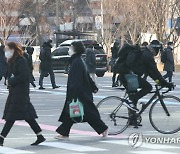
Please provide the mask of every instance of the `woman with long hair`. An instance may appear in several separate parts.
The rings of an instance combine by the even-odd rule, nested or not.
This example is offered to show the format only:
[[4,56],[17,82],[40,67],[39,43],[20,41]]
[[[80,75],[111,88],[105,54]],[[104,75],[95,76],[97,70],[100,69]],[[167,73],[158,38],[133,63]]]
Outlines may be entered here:
[[12,127],[16,120],[25,120],[30,126],[34,132],[37,136],[37,140],[32,144],[30,145],[37,145],[45,141],[45,139],[41,133],[42,131],[35,119],[37,118],[37,115],[35,110],[33,106],[30,101],[29,92],[29,71],[28,66],[26,60],[23,56],[23,54],[22,47],[18,44],[14,42],[11,42],[6,45],[5,50],[5,55],[8,61],[8,85],[9,93],[6,104],[4,112],[3,118],[6,122],[0,135],[0,146],[3,146],[4,140],[10,131]]

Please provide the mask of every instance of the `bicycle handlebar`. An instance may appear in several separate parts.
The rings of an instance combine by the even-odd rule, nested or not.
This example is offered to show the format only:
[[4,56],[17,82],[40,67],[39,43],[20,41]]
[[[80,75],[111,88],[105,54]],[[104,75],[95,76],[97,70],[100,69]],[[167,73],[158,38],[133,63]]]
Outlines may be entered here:
[[[167,88],[167,87],[163,87],[162,85],[156,84],[155,87],[156,87],[156,91],[158,90],[159,91],[163,89],[163,88]],[[168,88],[169,89],[166,91],[161,93],[164,94],[165,94],[173,90],[176,86],[177,85],[173,84],[173,88]],[[152,93],[156,92],[154,90],[153,92],[150,93]],[[160,88],[159,89],[159,87],[160,87]]]

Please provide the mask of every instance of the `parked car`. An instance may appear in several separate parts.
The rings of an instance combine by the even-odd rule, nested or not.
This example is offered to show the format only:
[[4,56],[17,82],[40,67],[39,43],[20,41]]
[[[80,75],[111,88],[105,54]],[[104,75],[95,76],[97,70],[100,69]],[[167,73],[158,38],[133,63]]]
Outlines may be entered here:
[[[55,49],[52,53],[52,64],[54,72],[62,72],[67,73],[68,71],[68,60],[70,57],[68,53],[69,47],[70,47],[72,42],[77,41],[82,41],[85,47],[89,46],[91,43],[94,47],[94,51],[96,55],[96,75],[99,77],[103,77],[105,73],[107,70],[107,55],[105,53],[103,48],[96,42],[98,41],[90,40],[68,40],[60,44],[60,46]],[[84,60],[86,57],[86,55],[84,54],[82,56]]]

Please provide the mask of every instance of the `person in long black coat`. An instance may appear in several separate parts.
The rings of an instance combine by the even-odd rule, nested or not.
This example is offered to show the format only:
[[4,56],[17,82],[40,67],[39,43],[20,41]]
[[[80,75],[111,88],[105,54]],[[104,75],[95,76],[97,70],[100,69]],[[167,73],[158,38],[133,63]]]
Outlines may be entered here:
[[39,57],[41,61],[40,66],[40,72],[39,85],[40,85],[39,89],[41,90],[46,89],[43,86],[43,81],[44,77],[48,77],[46,76],[50,75],[51,82],[53,89],[59,88],[61,86],[57,86],[55,82],[55,77],[52,66],[51,53],[52,44],[52,40],[48,40],[46,43],[45,41],[42,47],[42,49],[40,53],[40,57]]
[[173,72],[175,71],[174,59],[173,52],[173,42],[168,42],[168,45],[164,52],[165,52],[166,56],[165,54],[166,58],[166,60],[164,64],[164,71],[168,72],[163,76],[165,79],[168,78],[169,82],[173,82],[172,81]]
[[6,104],[3,117],[6,121],[6,122],[2,131],[0,135],[0,145],[3,146],[4,140],[8,134],[16,120],[25,120],[30,126],[33,130],[37,136],[37,140],[32,144],[30,145],[37,145],[42,142],[46,140],[45,139],[41,133],[41,129],[37,123],[35,119],[37,116],[36,112],[33,106],[30,101],[29,92],[29,71],[26,59],[23,56],[23,52],[21,47],[17,43],[11,42],[9,44],[8,42],[6,49],[5,54],[8,60],[9,68],[8,66],[9,71],[8,84],[9,93]]
[[[7,61],[5,57],[4,48],[6,46],[2,45],[0,47],[0,82],[4,76],[5,80],[6,80],[7,70]],[[3,83],[6,84],[6,81]]]
[[90,77],[88,72],[84,61],[82,60],[81,55],[85,50],[83,45],[81,41],[77,42],[73,42],[72,45],[72,52],[70,49],[69,54],[72,55],[70,59],[70,69],[68,77],[67,90],[66,100],[65,103],[64,108],[59,119],[59,121],[63,123],[57,128],[56,132],[60,134],[60,135],[54,138],[59,139],[65,139],[69,137],[69,133],[72,126],[74,122],[73,121],[70,117],[68,110],[69,110],[69,104],[74,98],[75,102],[78,99],[83,104],[84,108],[85,115],[84,116],[84,122],[88,122],[91,127],[99,134],[102,134],[104,137],[107,136],[108,130],[108,128],[102,120],[101,121],[100,115],[94,103],[93,102],[93,91],[95,94],[98,90],[98,89],[93,81]]

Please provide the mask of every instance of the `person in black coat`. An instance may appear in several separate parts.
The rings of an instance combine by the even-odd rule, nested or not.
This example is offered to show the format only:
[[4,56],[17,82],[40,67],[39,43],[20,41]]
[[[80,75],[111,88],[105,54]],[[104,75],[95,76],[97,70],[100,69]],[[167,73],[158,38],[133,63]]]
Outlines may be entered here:
[[23,57],[23,53],[22,49],[19,44],[13,42],[9,42],[11,43],[8,43],[6,48],[5,55],[8,60],[9,68],[8,85],[9,93],[6,104],[3,117],[6,121],[6,122],[2,131],[0,135],[0,145],[3,146],[4,140],[8,134],[16,120],[25,120],[30,126],[33,130],[37,136],[37,140],[33,143],[30,145],[37,145],[45,141],[45,138],[42,136],[41,131],[42,131],[35,119],[37,116],[36,112],[33,106],[30,101],[29,92],[29,71],[26,59]]
[[164,71],[168,72],[163,76],[165,79],[168,78],[170,83],[171,81],[172,83],[172,79],[173,73],[175,70],[174,60],[173,51],[173,42],[168,42],[168,45],[164,52],[165,52],[166,62],[165,60],[164,67]]
[[33,66],[32,55],[34,51],[34,48],[32,47],[22,47],[22,48],[24,52],[24,57],[26,58],[29,69],[29,81],[31,85],[35,88],[36,87],[35,82],[34,84],[35,79],[33,75]]
[[43,81],[44,77],[48,77],[46,76],[50,75],[51,82],[53,89],[58,88],[61,86],[57,86],[55,82],[55,78],[52,66],[51,53],[52,44],[52,40],[48,40],[48,41],[44,43],[42,47],[42,51],[40,53],[40,61],[41,59],[40,68],[40,72],[39,85],[40,85],[39,89],[41,90],[46,89],[43,86]]
[[69,104],[74,98],[75,102],[78,99],[83,103],[85,115],[84,116],[84,122],[88,122],[91,127],[99,134],[102,134],[104,138],[105,137],[107,136],[108,132],[108,128],[102,120],[101,121],[100,115],[94,103],[93,102],[93,91],[95,94],[98,90],[98,89],[93,81],[90,77],[88,72],[84,61],[82,60],[81,55],[85,50],[83,45],[81,41],[77,42],[73,42],[69,54],[72,55],[70,59],[70,69],[68,77],[67,90],[67,92],[65,104],[59,120],[59,121],[63,123],[57,128],[56,132],[60,134],[60,135],[54,138],[59,139],[65,139],[69,137],[69,133],[72,126],[74,122],[73,121],[70,117],[68,110],[69,108]]
[[93,49],[93,45],[89,45],[86,50],[86,62],[85,60],[87,67],[88,71],[91,77],[96,84],[96,74],[95,76],[96,70],[96,55],[94,50]]
[[2,44],[1,43],[0,50],[0,82],[4,76],[5,80],[4,84],[6,85],[6,81],[7,69],[7,61],[5,56],[4,49],[5,46]]

